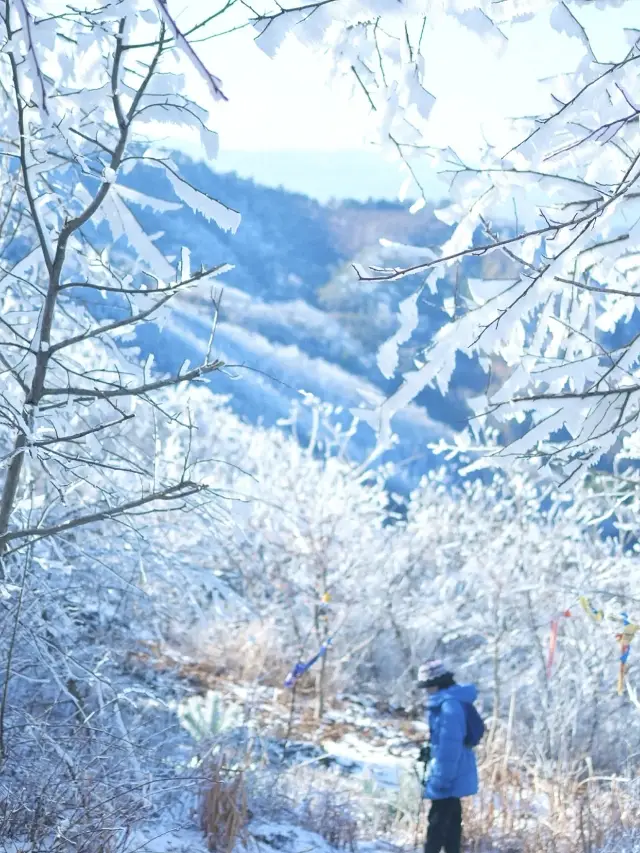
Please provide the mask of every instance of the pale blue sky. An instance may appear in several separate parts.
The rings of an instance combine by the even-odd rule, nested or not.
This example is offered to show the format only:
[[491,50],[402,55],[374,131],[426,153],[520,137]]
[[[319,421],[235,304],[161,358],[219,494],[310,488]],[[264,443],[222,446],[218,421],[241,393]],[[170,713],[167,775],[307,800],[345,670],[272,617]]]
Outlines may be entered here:
[[[326,83],[329,69],[326,58],[310,52],[290,37],[273,60],[264,55],[253,42],[253,32],[247,29],[213,40],[202,53],[212,71],[222,78],[230,102],[219,105],[214,121],[220,133],[221,151],[218,169],[233,169],[267,184],[276,184],[325,198],[338,195],[391,197],[402,181],[397,164],[388,162],[366,142],[370,129],[368,106],[363,98],[351,97],[351,87],[345,82]],[[434,146],[452,141],[465,157],[472,157],[481,149],[483,136],[497,142],[496,128],[505,117],[536,113],[545,106],[544,90],[535,80],[573,69],[580,51],[579,43],[555,32],[544,22],[512,26],[506,54],[499,59],[472,34],[451,23],[427,33],[425,54],[427,58],[427,86],[437,98],[432,120]],[[591,35],[598,59],[606,60],[624,51],[623,26],[640,27],[640,1],[635,0],[620,10],[579,9],[579,16]],[[438,196],[438,181],[428,181]]]

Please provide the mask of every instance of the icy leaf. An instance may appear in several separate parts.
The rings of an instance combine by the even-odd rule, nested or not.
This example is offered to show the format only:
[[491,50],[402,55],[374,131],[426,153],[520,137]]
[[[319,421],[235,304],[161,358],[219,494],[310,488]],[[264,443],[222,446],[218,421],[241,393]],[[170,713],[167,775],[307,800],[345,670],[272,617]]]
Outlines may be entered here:
[[386,341],[380,348],[377,355],[378,367],[385,378],[391,379],[395,373],[398,365],[399,357],[398,351],[401,346],[409,341],[419,322],[418,301],[421,291],[417,291],[402,302],[399,307],[399,315],[400,325],[394,336]]

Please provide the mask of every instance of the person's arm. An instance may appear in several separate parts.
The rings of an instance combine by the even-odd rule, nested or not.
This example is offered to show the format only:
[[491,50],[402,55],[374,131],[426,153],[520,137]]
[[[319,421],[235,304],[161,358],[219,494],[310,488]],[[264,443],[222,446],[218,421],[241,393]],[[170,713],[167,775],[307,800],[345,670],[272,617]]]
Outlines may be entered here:
[[445,792],[451,788],[455,780],[463,748],[466,731],[466,721],[464,709],[461,703],[457,701],[445,701],[442,705],[440,711],[440,719],[439,742],[433,752],[433,763],[430,775],[430,784],[435,789]]

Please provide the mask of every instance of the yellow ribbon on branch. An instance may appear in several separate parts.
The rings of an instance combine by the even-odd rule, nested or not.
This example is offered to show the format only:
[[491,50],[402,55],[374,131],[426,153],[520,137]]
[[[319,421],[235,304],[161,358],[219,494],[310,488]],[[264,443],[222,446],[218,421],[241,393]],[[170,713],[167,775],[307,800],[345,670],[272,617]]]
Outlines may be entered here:
[[[620,662],[617,686],[618,694],[623,695],[625,678],[628,668],[628,662],[632,641],[640,629],[640,624],[631,621],[625,612],[617,613],[607,613],[601,608],[595,608],[587,596],[580,596],[578,601],[591,620],[599,624],[609,621],[621,625],[621,630],[615,635],[620,647]],[[557,618],[552,623],[549,658],[548,663],[548,675],[550,676],[557,641],[559,622]],[[564,612],[562,616],[571,616],[570,610]]]

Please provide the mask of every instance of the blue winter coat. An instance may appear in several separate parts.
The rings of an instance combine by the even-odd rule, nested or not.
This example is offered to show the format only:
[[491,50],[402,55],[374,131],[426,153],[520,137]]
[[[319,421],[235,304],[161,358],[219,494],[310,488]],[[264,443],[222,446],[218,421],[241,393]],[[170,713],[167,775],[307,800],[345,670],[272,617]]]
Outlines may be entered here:
[[475,755],[472,749],[464,746],[466,734],[466,715],[463,703],[473,703],[477,697],[477,688],[473,685],[460,685],[456,684],[429,696],[427,707],[431,741],[431,760],[428,777],[425,788],[425,797],[432,800],[444,799],[452,797],[459,798],[475,795],[478,791],[478,775]]

